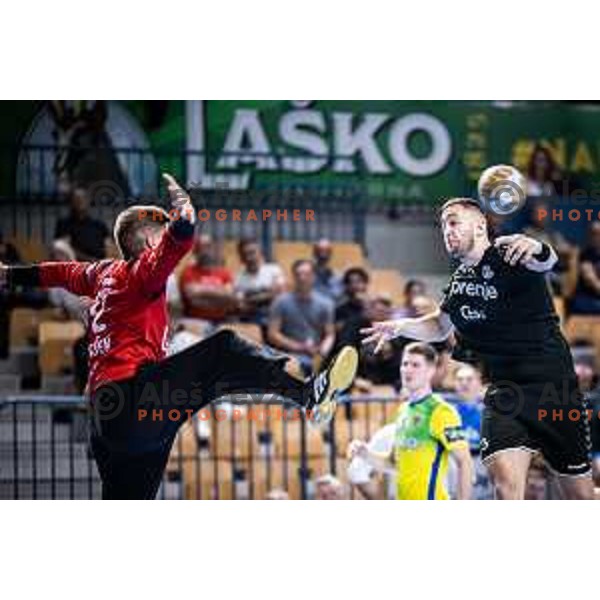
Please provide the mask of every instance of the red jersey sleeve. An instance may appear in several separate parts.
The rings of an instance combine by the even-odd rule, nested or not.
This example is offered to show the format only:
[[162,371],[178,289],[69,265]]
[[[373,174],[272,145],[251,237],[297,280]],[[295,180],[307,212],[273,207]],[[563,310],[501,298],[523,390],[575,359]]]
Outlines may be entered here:
[[159,244],[155,248],[146,250],[134,264],[131,273],[134,285],[138,286],[145,293],[150,295],[160,292],[165,286],[168,278],[182,258],[191,250],[193,243],[193,237],[179,238],[173,235],[171,228],[167,228],[164,233]]
[[64,262],[45,262],[39,264],[40,285],[45,288],[60,287],[80,296],[93,296],[96,284],[97,274],[104,263]]

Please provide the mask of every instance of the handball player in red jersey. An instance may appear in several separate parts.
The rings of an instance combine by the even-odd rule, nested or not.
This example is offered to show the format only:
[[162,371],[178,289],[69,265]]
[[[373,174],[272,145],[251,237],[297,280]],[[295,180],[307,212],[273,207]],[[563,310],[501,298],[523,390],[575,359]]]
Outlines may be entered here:
[[[178,263],[192,247],[196,217],[189,196],[170,175],[164,174],[173,210],[168,213],[157,206],[131,206],[118,215],[114,229],[114,237],[122,258],[91,263],[44,263],[22,267],[0,266],[0,286],[34,285],[45,288],[62,287],[76,294],[92,298],[88,332],[90,372],[88,386],[91,404],[91,447],[102,481],[103,499],[153,499],[158,490],[173,442],[181,424],[194,413],[219,397],[235,393],[256,394],[275,393],[291,399],[310,413],[314,422],[327,423],[334,415],[337,395],[351,384],[356,371],[357,353],[352,347],[343,348],[322,372],[307,379],[299,379],[287,371],[289,357],[250,343],[230,330],[223,330],[178,354],[165,358],[168,335],[168,315],[166,301],[166,282]],[[164,419],[150,418],[156,409],[160,409]],[[166,417],[169,412],[181,416],[176,421]]]

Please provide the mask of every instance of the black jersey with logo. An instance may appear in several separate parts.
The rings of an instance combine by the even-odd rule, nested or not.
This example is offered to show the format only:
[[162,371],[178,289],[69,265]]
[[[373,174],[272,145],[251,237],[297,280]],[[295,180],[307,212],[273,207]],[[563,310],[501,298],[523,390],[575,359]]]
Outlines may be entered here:
[[569,347],[562,335],[544,274],[531,271],[520,265],[512,266],[505,262],[501,251],[490,245],[478,264],[473,266],[460,265],[454,272],[444,291],[441,309],[448,314],[455,328],[457,345],[453,355],[456,360],[479,364],[488,379],[508,379],[514,381],[534,381],[575,377]]

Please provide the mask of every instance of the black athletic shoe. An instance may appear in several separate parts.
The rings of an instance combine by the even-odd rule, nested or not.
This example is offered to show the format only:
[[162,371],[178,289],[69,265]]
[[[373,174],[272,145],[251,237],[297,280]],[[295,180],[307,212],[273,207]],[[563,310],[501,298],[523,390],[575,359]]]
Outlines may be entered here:
[[311,422],[317,424],[328,424],[335,414],[337,405],[337,397],[340,393],[349,388],[355,378],[358,365],[358,354],[355,348],[346,345],[335,357],[324,371],[310,378],[307,384],[310,388],[310,395],[305,410],[311,412]]

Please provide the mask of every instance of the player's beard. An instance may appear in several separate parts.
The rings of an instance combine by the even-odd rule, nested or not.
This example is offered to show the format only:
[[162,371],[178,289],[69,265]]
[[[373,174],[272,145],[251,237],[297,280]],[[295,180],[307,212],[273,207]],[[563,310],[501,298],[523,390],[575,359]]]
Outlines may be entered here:
[[474,231],[469,231],[464,233],[454,249],[449,249],[449,253],[451,258],[456,259],[462,259],[470,253],[471,253],[474,248],[475,244],[475,238]]

